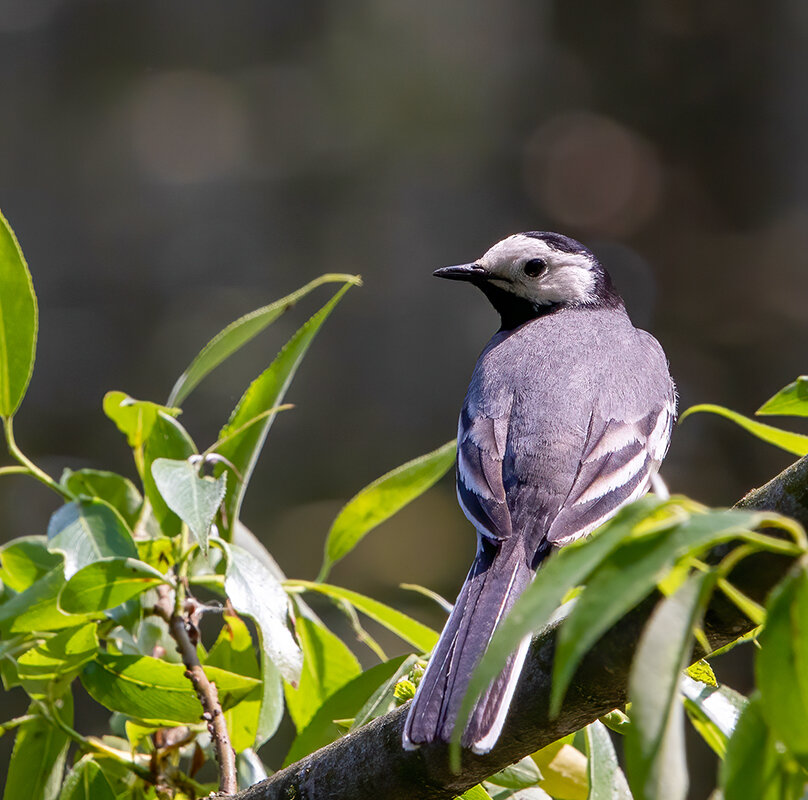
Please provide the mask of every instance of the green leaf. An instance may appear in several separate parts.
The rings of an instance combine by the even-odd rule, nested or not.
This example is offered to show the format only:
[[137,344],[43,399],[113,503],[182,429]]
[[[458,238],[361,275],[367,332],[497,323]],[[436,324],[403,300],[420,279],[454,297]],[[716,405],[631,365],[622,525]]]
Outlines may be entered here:
[[331,282],[339,282],[360,286],[362,280],[357,276],[342,274],[324,274],[286,297],[246,314],[228,325],[206,344],[179,378],[173,388],[168,401],[168,406],[179,406],[202,380],[219,365],[242,347],[306,295],[319,286]]
[[337,600],[345,601],[372,619],[379,623],[422,652],[429,652],[437,642],[439,633],[408,616],[380,602],[350,590],[328,584],[299,580],[289,580],[283,584],[291,590],[315,591]]
[[21,683],[30,696],[40,698],[61,696],[66,690],[68,685],[86,663],[96,656],[99,646],[95,623],[88,623],[78,627],[65,630],[22,654],[18,659],[18,677]]
[[76,500],[61,507],[50,518],[47,533],[50,551],[62,552],[65,558],[65,577],[69,580],[78,570],[102,558],[115,556],[137,558],[137,551],[131,533],[122,517],[113,507],[100,500]]
[[38,324],[37,302],[30,274],[18,242],[5,217],[0,212],[0,416],[11,417],[17,410],[24,396],[32,374],[34,364]]
[[782,389],[759,408],[756,414],[765,415],[808,416],[808,375],[798,376],[797,380]]
[[672,528],[625,540],[596,568],[561,629],[554,661],[554,676],[551,697],[551,713],[557,713],[567,687],[580,661],[600,636],[652,591],[679,559],[698,554],[709,547],[739,537],[745,528],[753,529],[758,518],[749,512],[740,510],[722,511],[718,510],[684,516]]
[[58,608],[57,600],[59,593],[65,582],[63,565],[58,566],[40,578],[27,589],[0,606],[0,629],[4,635],[16,633],[25,633],[33,631],[50,631],[73,627],[89,619],[84,615],[67,615]]
[[283,680],[279,671],[263,647],[260,650],[262,693],[260,711],[256,734],[254,747],[258,749],[275,734],[283,718],[285,707],[284,701]]
[[785,578],[772,593],[767,606],[767,622],[758,640],[761,646],[756,658],[756,676],[762,699],[762,711],[770,727],[783,742],[807,767],[808,765],[808,644],[808,572],[803,568]]
[[685,757],[683,711],[677,692],[681,673],[691,649],[693,627],[699,618],[708,599],[715,576],[710,573],[699,573],[687,581],[676,593],[660,602],[652,615],[641,636],[629,676],[629,694],[632,724],[625,736],[625,750],[629,781],[636,800],[654,800],[663,796],[668,800],[685,799],[688,787],[688,775]]
[[695,681],[697,681],[710,687],[718,687],[718,683],[716,677],[712,668],[708,661],[702,659],[697,662],[689,666],[685,671],[688,677]]
[[733,734],[739,717],[748,702],[744,696],[727,687],[710,686],[696,681],[684,675],[680,684],[680,691],[683,697],[684,705],[692,724],[719,757],[724,758],[728,739]]
[[196,453],[196,448],[192,439],[179,422],[172,417],[159,411],[149,437],[145,443],[143,450],[143,467],[141,474],[145,494],[151,505],[153,514],[165,536],[175,536],[180,532],[182,523],[180,519],[168,506],[157,488],[152,473],[151,466],[157,459],[164,458],[178,460],[185,460]]
[[228,559],[225,581],[225,590],[234,608],[241,614],[251,617],[258,627],[262,647],[287,681],[294,684],[299,680],[302,668],[303,657],[300,649],[288,627],[289,601],[283,586],[270,572],[264,564],[236,545],[225,545]]
[[58,599],[59,606],[67,613],[74,614],[100,612],[117,606],[149,589],[161,584],[169,582],[163,574],[142,561],[130,558],[105,558],[84,567],[74,574],[62,589]]
[[758,693],[752,697],[740,716],[734,733],[728,742],[726,755],[719,769],[720,785],[726,800],[797,800],[803,796],[802,789],[805,779],[797,766],[784,750],[776,736],[767,726],[763,711],[764,702]]
[[331,695],[317,711],[307,726],[297,735],[284,761],[284,766],[295,762],[340,737],[344,731],[333,721],[354,717],[378,687],[390,678],[399,668],[406,657],[401,656],[368,669]]
[[[87,664],[81,674],[81,682],[91,697],[109,709],[141,720],[162,722],[168,725],[199,722],[203,710],[191,683],[185,675],[185,665],[169,663],[153,657],[133,655],[118,655],[100,652],[95,661]],[[204,670],[209,679],[215,682],[224,710],[232,707],[242,700],[259,684],[257,680],[213,667],[205,666]]]
[[137,522],[142,502],[142,498],[139,491],[130,480],[116,473],[92,469],[83,469],[75,471],[66,468],[59,483],[74,496],[84,496],[90,498],[98,498],[105,501],[119,512],[130,528],[134,529]]
[[[59,793],[69,742],[67,735],[40,715],[36,703],[28,708],[28,713],[34,715],[33,719],[22,724],[17,731],[2,800],[19,800],[23,798],[34,800],[54,800]],[[59,717],[70,727],[73,723],[73,706],[72,695],[68,692],[59,702]]]
[[222,475],[218,478],[200,475],[198,471],[200,465],[192,463],[188,460],[176,460],[158,457],[151,465],[151,472],[158,490],[169,508],[173,511],[186,523],[207,556],[209,532],[217,511],[224,498],[226,489],[226,476]]
[[139,401],[120,391],[109,391],[103,398],[103,410],[107,417],[113,421],[121,432],[125,435],[130,446],[134,449],[142,447],[151,434],[159,412],[173,417],[180,413],[179,409],[166,407],[149,401]]
[[616,753],[608,729],[598,720],[585,727],[584,731],[588,761],[589,792],[587,800],[631,800],[632,798],[625,776],[619,765]]
[[326,541],[324,561],[317,581],[324,581],[333,564],[350,552],[365,535],[434,485],[454,464],[456,456],[456,441],[452,440],[436,450],[408,462],[389,472],[364,488],[343,507],[331,527]]
[[[226,439],[216,451],[233,465],[244,480],[239,480],[231,471],[227,471],[227,493],[225,503],[226,516],[232,526],[238,518],[245,491],[260,453],[276,414],[271,414],[255,424],[245,427],[248,423],[264,414],[268,410],[281,404],[298,367],[317,333],[334,308],[352,284],[346,283],[321,310],[312,317],[294,334],[267,369],[250,384],[219,435],[219,439]],[[236,435],[232,435],[237,429],[244,429]],[[219,475],[224,471],[224,467],[220,467]]]
[[303,652],[303,667],[297,690],[287,684],[285,690],[287,708],[297,730],[302,730],[310,721],[317,710],[328,697],[359,674],[361,669],[356,658],[344,643],[326,628],[303,616],[296,620],[296,628]]
[[[214,645],[208,654],[204,664],[253,678],[259,678],[259,668],[251,636],[245,623],[235,615],[224,614],[224,624]],[[224,712],[232,746],[237,753],[252,747],[255,742],[261,709],[263,689],[259,684],[234,707]]]
[[718,405],[708,404],[701,404],[691,407],[681,414],[679,419],[680,423],[689,415],[699,412],[710,412],[728,418],[760,439],[795,455],[802,456],[808,454],[808,436],[787,431],[761,423]]
[[481,784],[476,785],[465,791],[460,797],[463,800],[491,800],[491,796],[484,788]]
[[110,784],[99,765],[87,755],[75,765],[65,781],[59,800],[116,800],[116,796]]
[[33,583],[56,567],[61,565],[63,559],[61,555],[49,551],[47,545],[47,538],[43,536],[28,536],[15,539],[0,547],[0,579],[7,586],[17,592],[21,592],[29,588]]
[[517,790],[535,786],[542,778],[540,770],[531,757],[528,756],[489,777],[486,781],[497,786]]

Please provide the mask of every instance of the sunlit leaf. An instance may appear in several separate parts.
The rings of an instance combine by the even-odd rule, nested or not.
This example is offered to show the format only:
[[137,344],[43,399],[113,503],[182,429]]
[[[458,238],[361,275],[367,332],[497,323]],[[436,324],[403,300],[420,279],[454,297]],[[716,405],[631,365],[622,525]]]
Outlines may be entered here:
[[[226,439],[217,450],[218,454],[225,457],[235,468],[241,480],[231,471],[227,470],[227,493],[225,503],[226,518],[233,524],[238,518],[245,490],[276,414],[270,414],[257,423],[243,428],[246,423],[259,417],[268,410],[281,404],[295,374],[312,341],[327,318],[352,284],[347,282],[331,299],[294,334],[267,369],[251,383],[234,410],[228,422],[220,432],[219,439]],[[231,436],[234,431],[244,428],[241,433]],[[225,471],[222,466],[219,475]]]
[[629,694],[632,724],[624,739],[629,782],[636,800],[655,800],[663,796],[668,800],[684,800],[688,787],[688,775],[685,755],[683,709],[677,695],[681,671],[690,652],[693,628],[707,601],[714,577],[709,573],[700,573],[689,579],[674,595],[662,600],[654,611],[641,636],[629,676]]
[[787,431],[755,421],[738,413],[717,405],[709,404],[701,404],[688,408],[679,418],[680,422],[693,413],[702,412],[710,412],[724,417],[731,420],[758,438],[795,455],[802,456],[808,454],[808,437],[800,434]]
[[177,381],[168,400],[168,406],[179,406],[202,380],[219,365],[253,338],[306,295],[319,286],[331,282],[338,282],[361,286],[361,279],[357,276],[342,274],[325,274],[307,284],[284,298],[246,314],[228,325],[206,344],[193,360]]
[[31,697],[61,696],[67,688],[67,684],[76,676],[84,664],[94,658],[98,651],[99,645],[95,623],[88,623],[75,628],[65,630],[22,654],[17,661],[18,679]]
[[104,396],[103,403],[104,412],[127,438],[130,447],[135,448],[142,447],[151,434],[159,412],[172,416],[179,414],[179,409],[166,407],[149,401],[139,401],[120,391],[110,391]]
[[456,456],[456,443],[454,439],[436,450],[408,462],[387,473],[364,488],[343,507],[331,527],[326,541],[324,560],[318,580],[323,581],[334,564],[350,552],[365,535],[434,485],[453,466]]
[[215,478],[199,474],[199,465],[186,460],[159,458],[152,463],[151,470],[156,485],[167,505],[173,511],[186,523],[206,555],[208,550],[208,536],[217,511],[224,498],[226,489],[226,476]]
[[30,380],[34,364],[38,323],[37,303],[30,274],[18,242],[6,219],[0,213],[0,416],[9,417],[15,413],[24,396]]
[[288,596],[280,583],[264,564],[236,545],[227,545],[228,561],[225,582],[225,589],[228,597],[237,611],[252,618],[258,627],[262,647],[287,681],[296,684],[300,677],[303,658],[302,653],[288,626],[289,606]]
[[607,728],[600,721],[596,721],[587,726],[584,730],[588,761],[589,794],[587,800],[631,800],[632,796],[624,774],[620,767],[611,737]]
[[[192,685],[185,675],[185,666],[146,656],[116,655],[98,652],[96,660],[87,664],[81,674],[81,682],[91,697],[109,709],[143,720],[163,721],[167,724],[199,722],[201,718],[202,708]],[[216,684],[220,700],[225,709],[232,707],[259,685],[257,680],[213,667],[204,667],[205,674]]]
[[479,784],[467,790],[460,796],[461,800],[491,800],[491,796],[482,785]]
[[303,667],[299,683],[296,689],[287,684],[285,690],[288,711],[298,731],[302,730],[310,721],[317,710],[328,697],[359,674],[361,669],[355,656],[340,639],[323,626],[301,616],[296,622],[296,628],[303,652]]
[[797,380],[782,389],[759,408],[755,414],[762,415],[808,416],[808,375],[798,376]]
[[89,757],[85,757],[76,764],[65,781],[59,800],[115,800],[116,796],[109,782],[98,764]]
[[77,500],[64,505],[53,514],[49,521],[47,533],[49,550],[63,553],[65,560],[65,576],[68,580],[81,568],[99,559],[113,556],[137,558],[137,550],[127,525],[118,512],[105,502],[98,500]]
[[724,756],[728,739],[734,731],[739,717],[747,702],[744,696],[725,686],[721,687],[706,685],[683,675],[680,685],[680,689],[688,715],[696,729],[710,746],[720,757]]
[[[32,704],[27,711],[34,717],[18,727],[2,800],[55,800],[59,794],[67,751],[70,742],[64,731],[52,724],[39,714],[37,704]],[[66,725],[73,726],[73,705],[72,696],[69,691],[59,701],[59,716]]]
[[62,589],[58,599],[59,605],[64,612],[71,614],[78,614],[98,612],[117,606],[149,589],[168,582],[164,575],[139,559],[114,557],[101,559],[84,567],[74,574]]
[[422,652],[429,652],[437,642],[438,633],[408,616],[378,601],[347,589],[327,584],[298,580],[285,581],[287,588],[318,592],[337,600],[343,600],[396,634]]
[[571,744],[574,737],[570,735],[547,746],[533,754],[532,758],[537,765],[542,775],[541,788],[553,797],[568,800],[586,800],[589,792],[588,773],[588,761],[585,755]]
[[56,567],[62,564],[63,558],[60,554],[49,551],[46,536],[27,536],[15,539],[0,547],[0,580],[16,592],[21,592],[30,587],[33,583]]
[[803,568],[785,578],[773,592],[768,603],[766,624],[758,640],[761,646],[756,658],[756,676],[762,699],[761,709],[768,723],[782,741],[808,768],[808,655],[808,571]]

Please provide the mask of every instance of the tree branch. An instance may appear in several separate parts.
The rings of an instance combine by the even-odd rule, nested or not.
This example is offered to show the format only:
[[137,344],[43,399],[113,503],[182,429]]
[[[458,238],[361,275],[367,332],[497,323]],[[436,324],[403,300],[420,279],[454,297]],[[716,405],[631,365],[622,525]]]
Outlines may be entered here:
[[[407,752],[400,746],[406,707],[396,709],[235,796],[236,800],[359,800],[383,796],[389,800],[449,800],[499,770],[591,722],[626,702],[629,669],[640,634],[658,598],[650,596],[606,633],[585,658],[575,676],[560,713],[552,720],[548,713],[557,624],[549,626],[535,637],[504,729],[495,750],[481,757],[464,751],[460,774],[449,772],[447,746],[438,743]],[[791,516],[808,528],[808,457],[803,458],[764,486],[751,492],[738,503],[738,507],[772,510]],[[788,557],[761,553],[743,560],[730,576],[734,585],[760,603],[792,563]],[[752,623],[720,593],[716,593],[705,617],[704,628],[712,650],[727,644],[752,628]]]

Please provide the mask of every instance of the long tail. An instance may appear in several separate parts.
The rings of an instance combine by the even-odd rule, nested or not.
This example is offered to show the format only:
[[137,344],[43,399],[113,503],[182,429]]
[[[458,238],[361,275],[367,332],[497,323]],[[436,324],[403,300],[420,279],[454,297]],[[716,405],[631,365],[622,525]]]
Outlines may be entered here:
[[[408,713],[403,735],[403,744],[408,750],[435,740],[450,741],[457,715],[473,672],[488,644],[496,627],[532,578],[534,571],[521,543],[507,540],[497,545],[481,537],[477,555],[447,623],[433,652]],[[478,753],[486,753],[493,747],[501,731],[529,645],[527,637],[515,653],[510,656],[502,672],[477,701],[462,737],[462,745]]]

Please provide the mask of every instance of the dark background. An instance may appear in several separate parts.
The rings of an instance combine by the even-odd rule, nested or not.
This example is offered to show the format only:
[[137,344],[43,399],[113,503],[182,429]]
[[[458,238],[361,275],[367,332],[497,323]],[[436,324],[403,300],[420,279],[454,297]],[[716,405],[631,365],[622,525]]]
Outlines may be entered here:
[[[588,243],[609,267],[637,323],[649,328],[666,347],[683,406],[714,401],[747,413],[806,368],[808,263],[808,105],[805,98],[808,8],[798,0],[693,2],[662,0],[611,3],[431,0],[188,1],[0,0],[0,206],[19,236],[39,295],[41,322],[36,371],[16,424],[18,443],[48,471],[89,466],[134,472],[123,440],[101,412],[101,397],[110,388],[160,402],[201,345],[234,317],[285,294],[324,271],[362,273],[366,286],[351,290],[317,339],[287,398],[297,406],[277,419],[242,513],[291,577],[314,577],[328,525],[344,500],[379,474],[450,439],[475,356],[496,326],[495,314],[472,289],[431,279],[434,267],[473,260],[495,241],[517,230],[556,229]],[[452,481],[448,480],[372,535],[334,571],[332,579],[442,624],[438,610],[394,587],[401,582],[423,583],[453,598],[474,551],[474,535],[456,506]],[[730,504],[791,461],[717,417],[696,416],[677,429],[663,473],[672,489],[711,504]],[[203,448],[211,442],[244,388],[329,292],[323,288],[205,382],[186,403],[183,421]],[[57,501],[33,481],[5,477],[0,485],[0,540],[43,531]],[[743,691],[751,685],[747,662],[728,665],[728,683]],[[21,694],[0,696],[9,716],[23,707]]]

